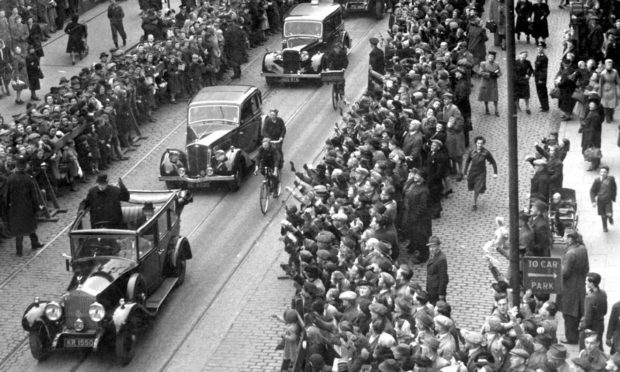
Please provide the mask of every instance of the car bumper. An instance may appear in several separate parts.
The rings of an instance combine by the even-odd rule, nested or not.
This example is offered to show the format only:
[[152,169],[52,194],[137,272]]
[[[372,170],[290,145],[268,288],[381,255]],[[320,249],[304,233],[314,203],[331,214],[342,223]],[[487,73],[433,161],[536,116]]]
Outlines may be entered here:
[[66,330],[59,333],[54,337],[52,344],[52,349],[68,349],[87,348],[97,350],[100,341],[104,333],[103,330],[90,330],[78,332],[71,330]]
[[282,74],[266,72],[262,72],[261,75],[262,76],[276,79],[283,82],[298,82],[302,80],[312,80],[321,79],[321,74]]
[[234,175],[212,175],[210,176],[199,177],[177,176],[160,176],[159,179],[161,181],[186,182],[184,183],[197,184],[202,183],[217,182],[234,181]]

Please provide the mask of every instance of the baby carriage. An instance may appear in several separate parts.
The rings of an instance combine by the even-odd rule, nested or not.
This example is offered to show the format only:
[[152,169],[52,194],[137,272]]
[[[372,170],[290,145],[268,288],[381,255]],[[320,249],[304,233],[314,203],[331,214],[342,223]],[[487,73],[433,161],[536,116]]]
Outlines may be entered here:
[[575,189],[563,188],[552,196],[549,205],[549,222],[551,225],[551,229],[554,234],[554,237],[563,237],[566,229],[572,229],[577,230],[578,216]]

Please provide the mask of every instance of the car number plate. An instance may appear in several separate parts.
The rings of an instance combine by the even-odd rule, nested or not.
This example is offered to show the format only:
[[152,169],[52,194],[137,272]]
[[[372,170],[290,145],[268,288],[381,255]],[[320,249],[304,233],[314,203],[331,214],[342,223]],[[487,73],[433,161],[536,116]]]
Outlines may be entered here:
[[74,348],[89,347],[93,347],[94,345],[94,338],[68,338],[64,340],[64,346],[67,348]]
[[285,77],[281,79],[283,80],[281,81],[286,82],[299,82],[299,78],[297,77]]
[[351,4],[350,8],[356,10],[363,9],[365,8],[364,4]]

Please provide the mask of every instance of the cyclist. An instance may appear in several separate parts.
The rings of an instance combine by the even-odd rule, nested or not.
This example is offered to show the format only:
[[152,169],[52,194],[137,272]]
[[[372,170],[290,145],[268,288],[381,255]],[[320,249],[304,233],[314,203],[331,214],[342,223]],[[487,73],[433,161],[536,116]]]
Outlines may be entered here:
[[283,157],[282,146],[283,140],[286,134],[286,127],[284,122],[282,118],[278,117],[279,111],[273,107],[270,111],[268,116],[264,120],[261,132],[261,137],[271,139],[274,146],[279,153],[279,162],[277,165],[279,169],[282,169],[283,163]]
[[[272,182],[272,191],[275,198],[277,195],[278,177],[280,158],[280,153],[276,147],[272,144],[272,140],[268,137],[264,137],[256,159],[256,167],[253,175],[257,175],[259,170],[263,176],[270,177]],[[267,175],[264,173],[266,168],[272,171]]]
[[[347,68],[349,63],[346,49],[341,42],[336,42],[333,48],[330,52],[327,59],[328,61],[328,70],[342,70]],[[344,96],[345,83],[343,82],[338,84],[338,87],[343,96]]]

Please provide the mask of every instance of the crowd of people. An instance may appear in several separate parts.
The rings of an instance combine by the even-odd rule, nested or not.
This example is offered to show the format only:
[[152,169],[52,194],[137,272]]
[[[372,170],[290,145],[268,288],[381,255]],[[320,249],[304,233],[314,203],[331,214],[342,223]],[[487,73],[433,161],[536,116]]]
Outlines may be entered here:
[[[123,26],[124,12],[115,0],[111,0],[107,14],[111,26],[114,48],[101,54],[98,61],[73,76],[61,78],[58,84],[40,99],[37,95],[43,75],[39,62],[43,54],[42,43],[51,31],[62,30],[64,19],[71,18],[64,31],[69,35],[66,50],[74,61],[85,54],[87,29],[79,20],[77,12],[68,8],[65,16],[51,27],[50,18],[38,13],[36,4],[26,4],[22,1],[8,6],[11,16],[7,18],[4,9],[0,11],[0,97],[15,94],[17,104],[22,104],[21,92],[30,88],[31,96],[24,112],[11,118],[0,115],[0,188],[6,196],[4,184],[20,159],[25,160],[27,173],[33,176],[36,183],[36,206],[44,206],[52,195],[58,196],[67,188],[73,192],[75,182],[87,182],[88,176],[104,171],[115,161],[128,160],[126,153],[135,149],[142,135],[140,129],[143,124],[154,121],[153,112],[164,103],[173,103],[191,98],[202,87],[221,83],[230,69],[233,73],[232,78],[240,78],[240,66],[248,60],[247,49],[261,45],[270,33],[277,33],[281,28],[281,17],[290,5],[286,2],[247,1],[231,6],[211,6],[209,2],[184,1],[178,11],[162,8],[162,1],[140,1],[143,34],[141,43],[129,51],[119,50],[119,35],[124,47],[128,38]],[[1,236],[16,235],[8,231],[10,214],[2,213]],[[0,210],[7,212],[6,198],[1,198]]]
[[[489,256],[489,267],[494,278],[492,308],[485,322],[473,330],[460,329],[454,322],[450,303],[448,265],[450,258],[441,251],[441,234],[433,230],[433,220],[441,217],[442,203],[449,202],[453,184],[465,179],[474,199],[472,211],[478,211],[479,196],[486,191],[489,164],[497,176],[497,166],[483,136],[474,137],[470,143],[472,81],[479,80],[477,100],[484,103],[485,114],[490,116],[489,103],[494,103],[494,115],[499,116],[497,79],[503,73],[493,50],[486,52],[487,30],[495,34],[495,47],[505,48],[504,2],[494,0],[486,26],[479,19],[485,3],[415,1],[394,3],[389,22],[389,37],[371,38],[369,91],[351,105],[325,146],[325,157],[314,167],[296,171],[295,188],[289,188],[297,202],[286,206],[286,219],[281,226],[282,239],[290,260],[281,266],[293,280],[296,295],[283,315],[275,317],[287,325],[278,347],[283,350],[282,371],[484,371],[612,371],[620,368],[620,325],[612,315],[605,334],[604,319],[608,306],[600,275],[590,271],[587,249],[579,232],[564,223],[561,214],[576,208],[574,195],[570,199],[563,188],[563,161],[571,145],[554,133],[537,143],[527,160],[534,168],[530,190],[530,208],[519,215],[519,256],[550,257],[554,241],[563,240],[567,246],[562,262],[563,288],[554,301],[548,293],[520,292],[520,303],[511,304],[510,273],[502,273],[496,261]],[[525,100],[525,114],[530,114],[530,78],[534,78],[542,113],[550,110],[546,85],[550,61],[545,54],[549,7],[540,1],[533,5],[525,0],[517,2],[518,31],[538,44],[538,52],[533,65],[522,52],[515,63],[515,100]],[[582,63],[592,83],[613,84],[615,74],[609,48],[595,57],[587,51],[575,51],[580,30],[573,26],[565,40],[565,50],[556,80],[560,93],[559,106],[568,118],[579,98],[563,91],[564,76],[575,84]],[[614,222],[610,204],[615,200],[615,182],[604,165],[589,194],[606,227]],[[584,141],[592,141],[594,116],[602,121],[605,94],[612,95],[611,88],[597,88],[587,92],[578,113],[583,119]],[[507,228],[500,218],[496,237],[484,247],[508,258]],[[588,4],[583,17],[610,17],[613,12],[604,13],[606,8]],[[426,265],[426,282],[412,280],[415,265]],[[564,319],[565,339],[558,339],[556,312],[561,311]],[[570,358],[566,345],[579,344],[579,357]],[[571,11],[571,23],[582,16]],[[597,169],[601,161],[588,157]],[[610,355],[603,352],[603,344],[610,346]],[[611,310],[617,313],[620,303]]]

